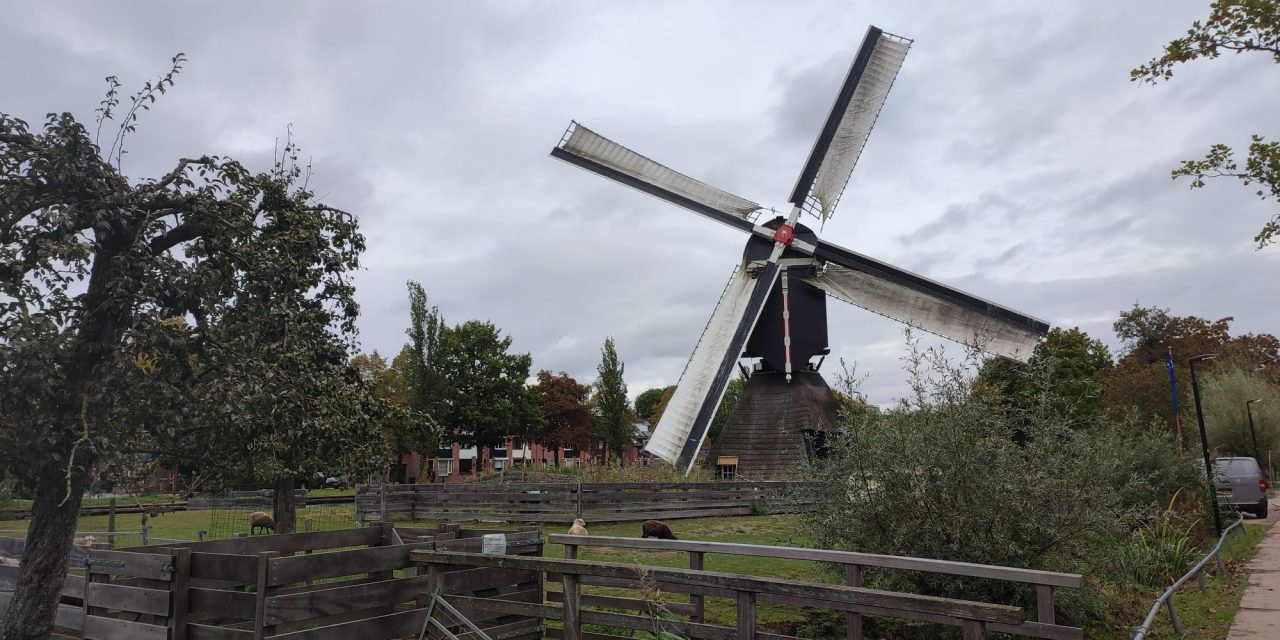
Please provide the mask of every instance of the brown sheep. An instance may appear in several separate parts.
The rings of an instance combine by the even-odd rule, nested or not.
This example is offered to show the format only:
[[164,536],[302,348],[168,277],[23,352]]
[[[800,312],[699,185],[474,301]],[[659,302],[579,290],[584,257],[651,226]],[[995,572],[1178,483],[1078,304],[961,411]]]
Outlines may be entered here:
[[264,512],[258,511],[254,511],[250,516],[251,529],[250,534],[252,535],[256,533],[257,529],[269,530],[274,532],[275,524],[271,516]]
[[678,539],[673,534],[670,528],[666,523],[656,520],[646,520],[642,526],[642,538],[654,537],[659,539],[674,540]]
[[581,518],[577,518],[569,529],[568,532],[569,535],[575,535],[584,536],[589,535],[586,527],[585,526],[585,521]]

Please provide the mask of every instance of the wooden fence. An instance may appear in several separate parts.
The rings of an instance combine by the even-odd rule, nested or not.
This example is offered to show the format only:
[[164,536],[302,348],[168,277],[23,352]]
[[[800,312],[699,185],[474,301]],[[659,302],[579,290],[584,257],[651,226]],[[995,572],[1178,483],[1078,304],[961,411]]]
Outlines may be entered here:
[[[1011,621],[1006,619],[982,621],[987,631],[1012,634],[1016,636],[1060,640],[1082,640],[1083,629],[1056,624],[1055,591],[1062,588],[1080,588],[1084,584],[1082,575],[939,560],[804,548],[715,542],[562,535],[549,535],[548,543],[565,545],[565,558],[577,558],[580,547],[640,549],[688,554],[690,571],[703,569],[706,554],[719,554],[803,560],[843,565],[848,587],[861,587],[863,568],[868,567],[1000,580],[1028,585],[1036,591],[1036,616],[1034,620],[1024,620],[1021,615]],[[926,608],[895,609],[871,602],[848,602],[840,607],[825,607],[847,611],[847,638],[861,638],[863,614],[881,615],[964,627],[966,618],[945,611]],[[671,612],[687,616],[691,623],[704,623],[704,597],[710,595],[736,597],[736,593],[699,584],[697,590],[684,583],[665,584],[656,585],[665,592],[689,594],[689,602],[667,605]],[[581,595],[581,604],[628,608],[643,611],[649,606],[646,601],[603,596]],[[810,606],[812,598],[771,591],[761,591],[758,596],[761,601]],[[582,584],[616,587],[635,583],[604,576],[583,577]],[[551,600],[561,600],[561,594],[549,594]]]
[[357,485],[356,490],[356,517],[359,522],[390,520],[488,520],[509,522],[568,523],[581,516],[589,523],[745,515],[802,511],[812,509],[813,497],[804,495],[807,483],[780,481],[722,481],[718,482],[645,483],[470,483]]
[[[417,634],[427,616],[421,597],[427,577],[419,575],[408,554],[414,550],[542,555],[542,532],[532,528],[515,531],[471,530],[448,524],[435,529],[400,529],[385,524],[367,528],[311,533],[254,536],[165,547],[141,547],[125,551],[91,550],[85,562],[85,576],[68,576],[55,622],[62,630],[101,640],[143,639],[148,640],[336,640],[348,638],[383,640]],[[541,602],[543,587],[539,573],[462,567],[442,573],[446,594],[468,597],[498,596],[515,601]],[[531,640],[542,636],[542,620],[522,615],[490,615],[485,620],[502,638]],[[10,593],[0,591],[0,613],[7,607]]]

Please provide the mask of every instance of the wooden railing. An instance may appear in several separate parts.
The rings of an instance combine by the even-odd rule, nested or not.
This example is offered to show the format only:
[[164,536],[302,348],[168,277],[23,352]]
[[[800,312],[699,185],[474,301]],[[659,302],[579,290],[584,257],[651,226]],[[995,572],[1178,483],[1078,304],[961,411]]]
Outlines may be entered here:
[[[707,553],[814,561],[844,565],[847,586],[860,586],[863,566],[1002,580],[1030,585],[1035,588],[1037,617],[1035,621],[1025,621],[1020,617],[1014,622],[990,621],[987,630],[1030,637],[1060,640],[1077,640],[1083,637],[1083,629],[1056,624],[1055,590],[1059,588],[1079,588],[1084,584],[1082,575],[939,560],[792,547],[713,542],[565,535],[550,535],[547,542],[565,545],[565,558],[577,558],[580,547],[626,548],[688,553],[690,570],[703,569]],[[847,638],[861,638],[863,613],[886,615],[947,624],[957,624],[955,617],[922,610],[901,615],[877,611],[875,605],[849,609],[847,624]],[[690,601],[683,609],[671,611],[686,614],[694,623],[704,620],[703,594],[690,592]],[[779,599],[765,593],[764,600],[796,603],[784,597]],[[612,606],[644,604],[636,601],[624,602],[613,599]],[[601,596],[586,596],[593,600]],[[598,584],[612,584],[611,580]]]
[[356,489],[357,521],[368,521],[407,519],[422,520],[451,520],[490,519],[511,522],[568,523],[581,516],[589,522],[611,522],[778,513],[809,510],[813,502],[804,497],[804,484],[784,481],[727,481],[721,482],[647,483],[484,483],[358,485]]
[[[959,622],[967,640],[985,637],[988,625],[1016,625],[1022,618],[1022,608],[838,585],[690,569],[641,566],[622,563],[432,551],[413,551],[410,556],[434,574],[454,566],[536,571],[560,580],[562,606],[509,601],[499,598],[445,598],[461,611],[485,611],[536,616],[563,622],[562,637],[566,640],[582,640],[587,637],[581,626],[587,623],[638,630],[653,630],[655,623],[653,617],[583,609],[582,587],[586,579],[604,580],[616,584],[636,584],[651,581],[666,588],[674,586],[683,591],[734,598],[737,604],[737,619],[734,629],[697,622],[664,620],[660,624],[691,639],[788,640],[792,637],[761,632],[756,629],[756,604],[761,601],[783,602],[801,606],[844,611],[872,611],[881,615],[917,619],[921,614]],[[620,636],[592,633],[591,638],[616,638]],[[429,580],[428,589],[440,588]]]

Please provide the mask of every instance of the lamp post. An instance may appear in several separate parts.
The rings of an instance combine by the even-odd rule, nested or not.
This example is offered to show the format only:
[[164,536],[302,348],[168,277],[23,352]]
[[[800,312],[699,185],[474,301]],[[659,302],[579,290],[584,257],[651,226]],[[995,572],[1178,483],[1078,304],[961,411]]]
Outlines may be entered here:
[[1216,531],[1220,538],[1222,534],[1222,524],[1217,504],[1216,491],[1214,484],[1214,477],[1207,439],[1207,435],[1203,415],[1195,366],[1197,362],[1216,358],[1218,354],[1214,353],[1207,353],[1191,357],[1189,361],[1195,406],[1202,445],[1203,456],[1208,480],[1209,496],[1208,506],[1212,513]]
[[1251,411],[1251,405],[1261,401],[1261,398],[1248,400],[1246,403],[1246,407],[1253,448],[1254,458],[1260,466],[1260,461],[1255,426]]

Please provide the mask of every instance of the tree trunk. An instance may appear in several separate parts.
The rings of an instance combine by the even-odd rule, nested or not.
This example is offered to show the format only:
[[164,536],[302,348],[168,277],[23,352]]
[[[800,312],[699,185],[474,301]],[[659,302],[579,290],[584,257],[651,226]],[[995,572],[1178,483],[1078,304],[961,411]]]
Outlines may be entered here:
[[12,600],[0,626],[0,637],[4,640],[44,640],[51,634],[60,594],[68,569],[68,562],[80,507],[87,482],[87,474],[76,472],[72,476],[71,496],[61,505],[66,489],[65,481],[55,482],[51,476],[39,484],[32,507],[32,517],[27,534],[25,551]]
[[278,478],[274,484],[273,507],[273,518],[275,522],[275,533],[295,533],[297,518],[293,477]]

